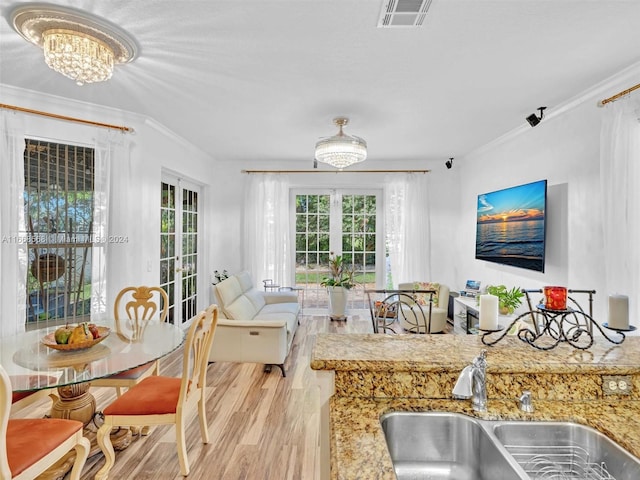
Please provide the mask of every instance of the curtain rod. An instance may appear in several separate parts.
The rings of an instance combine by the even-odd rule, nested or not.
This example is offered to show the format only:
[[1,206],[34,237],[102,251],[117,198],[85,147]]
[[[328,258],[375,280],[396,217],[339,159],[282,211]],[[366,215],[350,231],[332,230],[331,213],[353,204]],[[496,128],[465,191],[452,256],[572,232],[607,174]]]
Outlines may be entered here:
[[287,174],[310,173],[316,174],[323,173],[393,173],[427,173],[431,170],[346,170],[348,171],[340,170],[331,171],[327,170],[242,170],[241,173],[252,174],[272,173]]
[[640,88],[640,84],[638,84],[618,93],[612,96],[601,101],[600,100],[599,106],[603,106],[608,103],[612,102]]
[[67,121],[80,123],[89,125],[107,128],[119,130],[123,132],[131,133],[135,132],[133,128],[129,127],[97,122],[57,114],[10,105],[4,104],[0,104],[0,108],[8,109],[25,113],[33,114],[48,117]]

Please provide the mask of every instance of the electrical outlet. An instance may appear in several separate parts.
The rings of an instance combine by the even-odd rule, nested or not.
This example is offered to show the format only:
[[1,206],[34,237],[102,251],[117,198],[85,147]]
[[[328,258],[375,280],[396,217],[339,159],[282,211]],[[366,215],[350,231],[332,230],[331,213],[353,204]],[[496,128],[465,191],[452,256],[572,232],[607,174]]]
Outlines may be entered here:
[[630,395],[632,387],[631,377],[626,375],[624,376],[620,375],[612,376],[602,376],[603,384],[603,393],[606,395]]

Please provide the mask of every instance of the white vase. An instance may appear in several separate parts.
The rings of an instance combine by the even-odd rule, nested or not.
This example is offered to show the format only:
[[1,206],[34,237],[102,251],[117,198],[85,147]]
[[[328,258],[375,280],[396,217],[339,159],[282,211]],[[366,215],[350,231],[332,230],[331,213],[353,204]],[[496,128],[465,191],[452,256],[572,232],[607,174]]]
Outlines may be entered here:
[[331,320],[346,320],[346,310],[348,290],[345,287],[333,286],[331,287],[327,287],[329,296],[329,315]]

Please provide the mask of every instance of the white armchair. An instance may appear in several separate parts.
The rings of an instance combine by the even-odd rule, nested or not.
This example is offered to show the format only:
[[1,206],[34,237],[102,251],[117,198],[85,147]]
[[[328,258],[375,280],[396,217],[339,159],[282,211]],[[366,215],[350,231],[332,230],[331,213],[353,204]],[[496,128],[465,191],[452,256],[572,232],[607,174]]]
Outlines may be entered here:
[[[450,290],[448,286],[435,282],[411,282],[409,283],[400,283],[398,286],[399,290],[435,290],[437,293],[433,297],[433,304],[431,307],[431,312],[429,332],[426,332],[426,327],[416,327],[416,322],[411,322],[412,316],[412,312],[406,310],[404,314],[399,316],[399,322],[402,328],[417,333],[439,333],[443,332],[447,324],[447,318]],[[427,304],[429,301],[428,294],[417,294],[416,302],[421,305],[423,310],[427,312],[429,307]]]

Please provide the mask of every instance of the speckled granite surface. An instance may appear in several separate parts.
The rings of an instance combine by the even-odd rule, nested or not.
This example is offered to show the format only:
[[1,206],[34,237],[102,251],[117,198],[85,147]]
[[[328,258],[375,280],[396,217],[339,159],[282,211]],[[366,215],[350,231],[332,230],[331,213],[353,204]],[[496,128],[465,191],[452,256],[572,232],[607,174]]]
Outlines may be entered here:
[[[539,351],[515,338],[506,338],[494,347],[485,347],[478,336],[436,335],[399,336],[364,334],[319,334],[311,359],[313,370],[335,370],[335,393],[330,402],[331,478],[344,480],[363,479],[395,479],[379,419],[382,414],[392,411],[452,411],[488,419],[568,420],[595,427],[640,458],[640,337],[629,337],[618,347],[600,338],[589,350],[581,351],[565,344],[547,352]],[[483,349],[487,349],[488,412],[478,413],[473,411],[469,400],[451,400],[451,391],[460,371]],[[602,375],[630,375],[633,383],[632,394],[627,396],[604,395],[602,389]],[[531,389],[536,411],[532,414],[525,414],[518,409],[517,398],[526,389]]]

